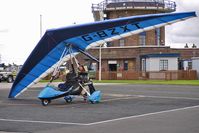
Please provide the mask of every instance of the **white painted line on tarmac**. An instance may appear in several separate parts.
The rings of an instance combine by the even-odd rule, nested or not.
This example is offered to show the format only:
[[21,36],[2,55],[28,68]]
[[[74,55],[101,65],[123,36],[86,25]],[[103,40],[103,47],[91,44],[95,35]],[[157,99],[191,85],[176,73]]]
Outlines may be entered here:
[[94,125],[107,123],[112,122],[124,120],[135,118],[143,117],[147,116],[151,116],[159,114],[168,113],[173,112],[186,110],[191,109],[198,108],[199,106],[198,104],[197,106],[193,106],[181,108],[169,110],[157,112],[150,113],[139,115],[137,115],[125,117],[113,119],[102,121],[90,123],[77,123],[65,122],[49,121],[40,121],[28,120],[24,120],[8,119],[0,119],[0,121],[11,122],[29,123],[33,123],[46,124],[53,124],[68,125],[86,126],[89,126]]
[[112,122],[123,120],[129,119],[142,117],[146,116],[150,116],[160,114],[173,112],[186,110],[191,109],[198,108],[199,106],[198,104],[197,106],[193,106],[181,108],[169,110],[157,112],[149,113],[140,115],[136,115],[127,117],[124,117],[113,119],[102,121],[92,123],[86,124],[87,126],[101,124]]
[[153,98],[168,99],[177,99],[192,100],[199,100],[199,98],[189,97],[181,97],[167,96],[161,96],[147,95],[135,95],[121,94],[116,94],[106,93],[102,95],[106,96],[119,97],[130,97],[145,98]]
[[109,93],[105,93],[102,95],[106,96],[119,97],[128,97],[133,95],[123,94],[119,94]]
[[[103,102],[107,102],[120,100],[124,100],[136,98],[140,98],[138,97],[131,97],[133,96],[129,97],[117,98],[115,98],[107,99],[99,101],[101,102],[99,103]],[[86,102],[82,103],[70,104],[68,104],[66,105],[68,106],[64,105],[59,105],[55,107],[63,108],[67,107],[71,107],[71,106],[73,107],[81,105],[88,104],[88,102]],[[70,106],[68,105],[72,105]]]
[[81,126],[88,125],[83,123],[78,123],[64,122],[49,121],[41,121],[27,120],[23,120],[9,119],[0,119],[0,121],[13,122],[28,123],[32,123],[47,124],[53,124],[68,125],[76,125]]
[[127,99],[140,98],[138,97],[131,97],[133,96],[129,97],[119,98],[114,98],[103,100],[100,101],[105,102],[114,101],[121,100],[127,100]]
[[176,97],[170,96],[172,97],[162,96],[154,96],[140,95],[130,95],[132,96],[136,96],[142,98],[154,98],[167,99],[176,99],[189,100],[199,100],[199,98],[183,97]]

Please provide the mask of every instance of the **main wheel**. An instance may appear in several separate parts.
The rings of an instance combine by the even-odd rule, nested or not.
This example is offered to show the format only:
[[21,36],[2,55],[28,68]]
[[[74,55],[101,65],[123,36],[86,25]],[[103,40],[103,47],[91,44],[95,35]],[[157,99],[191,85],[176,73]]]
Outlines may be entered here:
[[68,96],[70,97],[66,97],[64,98],[67,103],[71,103],[72,101],[72,97]]
[[91,101],[90,102],[91,104],[95,104],[97,102]]
[[42,104],[43,106],[47,106],[51,101],[47,99],[42,99]]

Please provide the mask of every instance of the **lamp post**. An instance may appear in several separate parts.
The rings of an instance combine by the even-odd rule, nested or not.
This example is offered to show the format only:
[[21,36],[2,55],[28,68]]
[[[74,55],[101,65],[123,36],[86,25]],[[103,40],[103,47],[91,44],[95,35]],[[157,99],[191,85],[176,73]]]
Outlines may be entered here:
[[42,36],[42,15],[40,13],[40,39]]
[[102,45],[101,43],[99,50],[99,81],[101,81],[101,63],[102,65],[101,60],[101,49]]
[[1,53],[0,55],[0,65],[2,61],[1,58]]

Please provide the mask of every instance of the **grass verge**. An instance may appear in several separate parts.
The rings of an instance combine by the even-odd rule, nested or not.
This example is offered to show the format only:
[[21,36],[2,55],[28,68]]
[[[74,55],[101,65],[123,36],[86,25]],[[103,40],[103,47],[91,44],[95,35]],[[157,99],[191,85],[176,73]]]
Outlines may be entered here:
[[168,85],[188,85],[199,86],[199,80],[101,80],[103,81],[94,80],[94,83],[119,83],[134,84],[153,84]]
[[[188,85],[199,86],[199,80],[104,80],[100,81],[96,80],[93,80],[95,84],[96,83],[117,83],[132,84],[149,84],[153,85],[151,84],[166,85]],[[49,82],[49,80],[41,80],[40,82],[42,83]],[[61,80],[55,80],[52,82],[64,82]]]

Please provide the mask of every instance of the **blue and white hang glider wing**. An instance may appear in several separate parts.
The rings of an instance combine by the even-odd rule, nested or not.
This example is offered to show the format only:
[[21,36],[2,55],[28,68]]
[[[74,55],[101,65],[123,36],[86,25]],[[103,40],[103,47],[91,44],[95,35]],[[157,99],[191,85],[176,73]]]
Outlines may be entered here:
[[[9,98],[14,98],[24,91],[32,85],[37,83],[41,79],[52,72],[53,72],[59,62],[60,64],[60,59],[62,56],[62,54],[69,44],[75,47],[72,47],[72,51],[76,54],[80,52],[80,50],[84,50],[88,49],[92,47],[98,46],[104,43],[109,42],[116,40],[146,31],[157,28],[180,21],[182,21],[192,17],[196,17],[195,12],[184,12],[182,13],[174,13],[145,15],[128,17],[109,20],[79,25],[73,25],[73,26],[56,29],[52,29],[47,31],[46,32],[32,52],[24,64],[22,68],[18,74],[9,94]],[[61,59],[61,63],[67,61],[69,58],[69,54],[67,54]]]

